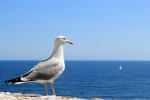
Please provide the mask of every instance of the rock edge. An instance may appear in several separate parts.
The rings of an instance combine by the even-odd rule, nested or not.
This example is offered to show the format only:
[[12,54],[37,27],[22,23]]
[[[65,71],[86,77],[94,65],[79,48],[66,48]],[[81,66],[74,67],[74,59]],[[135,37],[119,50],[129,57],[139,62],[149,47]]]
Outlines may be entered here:
[[38,94],[28,94],[16,93],[4,92],[0,92],[0,100],[104,100],[99,98],[87,99],[76,98],[74,97],[75,98],[68,96],[52,96],[54,95],[49,96],[45,96]]

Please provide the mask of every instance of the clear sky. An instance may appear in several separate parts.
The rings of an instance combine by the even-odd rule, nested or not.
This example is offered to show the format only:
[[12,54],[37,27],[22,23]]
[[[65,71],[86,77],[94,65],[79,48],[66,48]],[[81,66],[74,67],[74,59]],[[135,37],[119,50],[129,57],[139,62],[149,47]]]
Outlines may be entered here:
[[66,60],[150,60],[150,0],[0,0],[0,60],[43,60],[49,57],[53,49],[54,39],[59,35],[63,35],[74,42],[74,45],[65,44],[64,48]]

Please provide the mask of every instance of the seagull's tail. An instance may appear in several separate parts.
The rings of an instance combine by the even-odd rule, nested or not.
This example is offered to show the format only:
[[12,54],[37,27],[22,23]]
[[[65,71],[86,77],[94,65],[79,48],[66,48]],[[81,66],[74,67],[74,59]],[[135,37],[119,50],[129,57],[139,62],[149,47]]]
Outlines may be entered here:
[[17,77],[19,78],[9,79],[11,80],[7,80],[4,82],[8,85],[15,84],[20,84],[25,82],[26,81],[22,81],[21,78],[22,77]]

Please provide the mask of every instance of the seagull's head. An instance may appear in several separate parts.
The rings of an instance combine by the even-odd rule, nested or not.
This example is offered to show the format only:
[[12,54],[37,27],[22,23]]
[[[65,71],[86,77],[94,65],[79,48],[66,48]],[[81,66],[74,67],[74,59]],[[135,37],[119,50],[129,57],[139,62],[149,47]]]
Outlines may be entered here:
[[62,44],[66,43],[73,44],[73,42],[69,40],[64,36],[58,36],[55,40],[56,43]]

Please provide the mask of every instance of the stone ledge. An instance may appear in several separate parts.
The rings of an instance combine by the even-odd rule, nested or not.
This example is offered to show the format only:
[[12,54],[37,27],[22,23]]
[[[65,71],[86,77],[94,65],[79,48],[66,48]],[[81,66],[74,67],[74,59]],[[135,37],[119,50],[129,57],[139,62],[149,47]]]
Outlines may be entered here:
[[52,96],[45,96],[38,94],[28,94],[16,93],[4,92],[0,92],[0,100],[104,100],[102,99],[96,98],[88,99],[84,99],[78,98],[67,96],[56,96],[50,95]]

